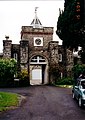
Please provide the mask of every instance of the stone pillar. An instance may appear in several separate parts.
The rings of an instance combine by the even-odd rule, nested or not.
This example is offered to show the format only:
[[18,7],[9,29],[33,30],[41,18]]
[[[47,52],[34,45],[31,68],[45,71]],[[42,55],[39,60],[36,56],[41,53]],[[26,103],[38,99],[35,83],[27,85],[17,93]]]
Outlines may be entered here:
[[70,77],[72,76],[72,69],[74,64],[73,57],[73,52],[71,50],[67,49],[66,51],[67,55],[67,60],[66,64],[67,62],[66,66],[67,72],[67,76]]
[[58,49],[58,41],[53,41],[49,42],[49,47],[48,45],[49,53],[49,79],[50,83],[51,83],[55,82],[54,78],[55,80],[55,76],[51,73],[53,72],[52,69],[53,67],[57,67],[58,65],[59,60]]
[[3,40],[3,58],[11,58],[11,52],[12,40],[9,40],[9,36],[4,37],[7,39],[5,40]]
[[28,48],[29,48],[28,44],[29,46],[28,41],[24,40],[23,40],[21,41],[20,42],[20,64],[21,70],[26,69],[28,72],[28,57],[29,51]]
[[58,52],[58,41],[51,41],[49,44],[49,54],[50,64],[53,63],[58,64],[59,59]]

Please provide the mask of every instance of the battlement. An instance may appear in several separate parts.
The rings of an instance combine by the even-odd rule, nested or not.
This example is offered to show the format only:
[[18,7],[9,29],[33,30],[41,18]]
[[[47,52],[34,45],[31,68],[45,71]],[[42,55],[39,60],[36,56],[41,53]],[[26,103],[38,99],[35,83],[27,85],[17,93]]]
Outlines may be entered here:
[[53,34],[53,27],[49,27],[37,28],[33,28],[33,26],[22,26],[22,28],[20,29],[22,29],[21,33],[38,33],[36,32],[41,33],[49,33]]

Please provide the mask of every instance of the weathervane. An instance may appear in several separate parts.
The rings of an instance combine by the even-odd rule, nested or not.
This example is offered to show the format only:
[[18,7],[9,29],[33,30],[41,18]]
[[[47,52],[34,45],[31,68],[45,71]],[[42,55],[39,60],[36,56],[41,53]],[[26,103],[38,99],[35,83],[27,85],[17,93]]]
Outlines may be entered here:
[[38,7],[35,7],[35,14],[37,11]]

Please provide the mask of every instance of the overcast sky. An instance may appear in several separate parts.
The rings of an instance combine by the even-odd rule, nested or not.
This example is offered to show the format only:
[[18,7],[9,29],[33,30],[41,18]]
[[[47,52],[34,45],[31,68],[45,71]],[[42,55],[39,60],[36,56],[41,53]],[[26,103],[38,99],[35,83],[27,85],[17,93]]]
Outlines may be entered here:
[[12,41],[13,45],[15,43],[19,43],[20,39],[20,36],[21,26],[29,26],[31,23],[35,15],[34,12],[35,14],[35,7],[40,7],[37,9],[37,13],[38,17],[40,20],[43,26],[52,27],[54,27],[54,35],[53,39],[55,40],[59,40],[59,39],[55,33],[57,24],[57,22],[59,14],[59,9],[60,7],[62,11],[64,8],[64,0],[55,0],[53,1],[49,0],[51,1],[46,0],[48,1],[43,0],[43,1],[38,0],[37,2],[37,0],[27,1],[21,1],[13,0],[15,1],[10,1],[2,0],[4,1],[0,1],[0,52],[2,52],[3,48],[3,41],[1,40],[5,39],[5,35],[8,35]]

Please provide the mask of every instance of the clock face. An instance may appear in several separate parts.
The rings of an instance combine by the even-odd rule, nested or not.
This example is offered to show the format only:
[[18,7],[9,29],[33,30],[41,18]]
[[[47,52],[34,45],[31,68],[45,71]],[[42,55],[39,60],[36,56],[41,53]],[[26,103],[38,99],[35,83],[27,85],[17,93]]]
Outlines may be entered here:
[[36,39],[35,42],[38,46],[39,45],[41,44],[41,39]]
[[34,46],[43,46],[43,37],[34,37]]

